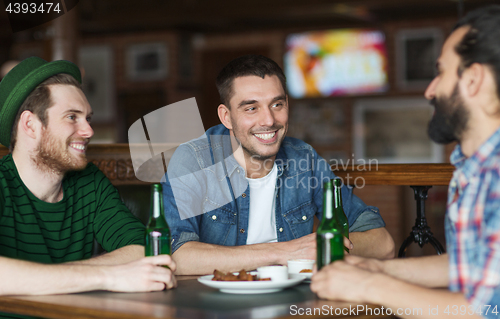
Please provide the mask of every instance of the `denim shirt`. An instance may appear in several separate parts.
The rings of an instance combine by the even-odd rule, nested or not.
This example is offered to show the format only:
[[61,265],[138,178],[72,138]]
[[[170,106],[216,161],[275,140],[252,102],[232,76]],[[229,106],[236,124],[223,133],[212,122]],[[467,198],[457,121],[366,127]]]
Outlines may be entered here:
[[[246,244],[249,214],[250,192],[244,169],[239,165],[232,154],[229,131],[222,124],[208,129],[205,134],[199,138],[180,145],[170,160],[165,177],[162,181],[164,195],[165,215],[171,231],[173,253],[187,241],[197,241],[218,245],[233,246]],[[309,144],[294,138],[285,137],[276,157],[278,174],[275,197],[276,226],[278,241],[288,241],[313,233],[313,217],[322,218],[323,182],[335,177],[326,161],[319,156]],[[368,206],[352,193],[352,189],[343,185],[342,190],[343,206],[352,232],[354,224],[357,232],[385,226],[377,208]],[[357,220],[360,215],[366,215],[361,224]]]

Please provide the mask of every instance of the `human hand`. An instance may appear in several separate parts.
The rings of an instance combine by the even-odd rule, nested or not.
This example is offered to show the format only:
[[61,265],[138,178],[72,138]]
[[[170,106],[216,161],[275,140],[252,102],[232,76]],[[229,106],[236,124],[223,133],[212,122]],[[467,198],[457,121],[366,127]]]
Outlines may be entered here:
[[170,255],[157,255],[159,256],[147,257],[125,264],[113,266],[103,266],[104,272],[104,289],[112,291],[123,292],[132,292],[155,291],[173,288],[177,286],[176,280],[173,274],[176,269],[176,265]]
[[350,250],[354,248],[354,246],[350,240],[351,239],[349,239],[346,237],[344,237],[344,246],[348,249]]
[[316,233],[314,233],[289,241],[280,243],[281,251],[279,263],[286,266],[288,260],[293,259],[316,259]]
[[[369,302],[368,297],[370,288],[374,287],[374,278],[376,274],[368,270],[356,266],[345,261],[340,260],[323,267],[321,270],[314,273],[311,279],[311,291],[315,292],[320,298],[324,299],[337,300],[362,303],[363,302]],[[350,256],[346,256],[346,259],[350,259]]]

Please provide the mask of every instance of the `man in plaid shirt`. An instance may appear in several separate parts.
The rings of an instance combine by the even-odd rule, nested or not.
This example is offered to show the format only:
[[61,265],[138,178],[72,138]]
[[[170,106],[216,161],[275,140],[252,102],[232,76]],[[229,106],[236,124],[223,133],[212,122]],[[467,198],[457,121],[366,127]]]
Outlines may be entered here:
[[[344,261],[335,262],[312,276],[311,289],[322,298],[383,305],[386,314],[393,314],[403,318],[448,318],[452,316],[500,318],[500,6],[495,5],[473,11],[459,21],[453,32],[445,42],[437,64],[438,74],[426,90],[425,95],[435,107],[435,113],[429,124],[428,132],[431,139],[439,143],[459,142],[451,157],[451,163],[456,166],[449,188],[446,224],[447,254],[432,256],[383,261],[352,256],[346,256]],[[448,286],[448,290],[429,289]]]

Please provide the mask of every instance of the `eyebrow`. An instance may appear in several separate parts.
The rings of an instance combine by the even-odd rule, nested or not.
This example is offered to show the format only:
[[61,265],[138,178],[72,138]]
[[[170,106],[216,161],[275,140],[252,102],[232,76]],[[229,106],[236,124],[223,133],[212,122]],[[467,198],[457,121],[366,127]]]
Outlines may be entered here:
[[[75,109],[71,109],[66,111],[65,110],[64,114],[72,113],[83,114],[85,113],[81,110]],[[94,115],[93,111],[92,111],[87,115],[92,116]]]
[[[243,100],[238,104],[238,108],[248,105],[250,105],[254,104],[258,102],[257,100]],[[271,102],[272,103],[283,100],[284,102],[286,99],[286,95],[281,95],[274,97]]]

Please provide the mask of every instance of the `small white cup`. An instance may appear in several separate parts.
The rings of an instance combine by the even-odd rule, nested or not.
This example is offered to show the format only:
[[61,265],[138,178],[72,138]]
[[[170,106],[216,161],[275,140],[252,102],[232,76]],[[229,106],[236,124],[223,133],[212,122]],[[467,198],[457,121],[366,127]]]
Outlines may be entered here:
[[288,268],[288,272],[291,274],[299,274],[301,270],[308,269],[312,270],[315,263],[315,260],[301,259],[295,259],[293,260],[288,260],[287,262]]
[[274,282],[283,281],[287,281],[288,279],[288,271],[287,266],[283,266],[278,265],[274,266],[265,266],[257,268],[258,276],[259,279],[267,278],[271,278],[271,281],[276,281]]

